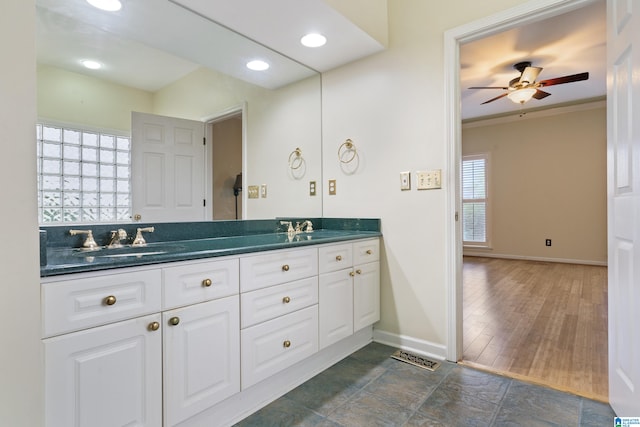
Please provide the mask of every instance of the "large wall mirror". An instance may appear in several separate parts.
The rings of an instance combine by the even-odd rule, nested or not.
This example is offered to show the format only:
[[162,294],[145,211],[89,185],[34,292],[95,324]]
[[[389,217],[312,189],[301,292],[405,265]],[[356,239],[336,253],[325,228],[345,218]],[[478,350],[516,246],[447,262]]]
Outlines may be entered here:
[[[281,216],[316,217],[322,215],[321,102],[320,74],[181,6],[179,0],[140,0],[124,2],[121,11],[108,12],[94,8],[85,0],[36,0],[37,9],[38,77],[38,115],[40,120],[52,126],[80,127],[125,135],[134,134],[132,145],[138,143],[132,125],[132,112],[201,122],[208,142],[199,161],[203,162],[205,173],[203,219],[260,219]],[[164,178],[153,174],[153,168],[162,163],[144,163],[152,170],[142,173],[136,169],[137,160],[132,158],[133,171],[131,191],[143,191]],[[199,218],[157,216],[152,211],[141,218],[143,222],[193,220]],[[261,59],[271,65],[267,71],[250,71],[245,65],[252,59]],[[102,69],[90,70],[82,67],[81,60],[93,59],[102,65]],[[233,191],[239,173],[242,173],[242,191]],[[257,198],[250,198],[249,188],[258,186]],[[174,194],[185,195],[179,185],[170,189]],[[314,196],[309,193],[312,180],[317,188]],[[132,194],[132,199],[143,197],[154,198],[147,194]],[[64,176],[60,184],[39,184],[63,187]]]

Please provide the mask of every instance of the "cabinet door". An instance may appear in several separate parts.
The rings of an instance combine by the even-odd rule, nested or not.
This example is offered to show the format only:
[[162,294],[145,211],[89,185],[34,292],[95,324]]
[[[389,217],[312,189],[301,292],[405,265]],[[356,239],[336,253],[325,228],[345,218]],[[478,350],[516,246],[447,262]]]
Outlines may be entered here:
[[358,265],[354,267],[355,274],[354,277],[354,332],[374,323],[380,319],[380,275],[378,262],[368,263],[369,264]]
[[319,279],[319,347],[322,349],[340,340],[353,334],[353,280],[350,274],[353,270],[348,269],[321,275]]
[[162,335],[160,330],[150,331],[150,325],[154,322],[160,322],[160,314],[155,314],[43,340],[45,360],[45,401],[46,423],[47,427],[84,427],[143,426],[156,427],[162,424],[162,374],[161,357]]
[[232,296],[163,313],[164,337],[164,396],[165,426],[172,426],[240,391],[239,296]]

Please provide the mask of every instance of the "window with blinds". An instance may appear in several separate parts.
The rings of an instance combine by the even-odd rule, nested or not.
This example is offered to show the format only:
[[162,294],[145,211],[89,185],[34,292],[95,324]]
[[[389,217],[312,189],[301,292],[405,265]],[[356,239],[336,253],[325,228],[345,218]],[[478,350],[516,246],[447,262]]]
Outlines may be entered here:
[[484,246],[488,244],[487,219],[487,177],[488,157],[485,153],[481,155],[463,156],[462,163],[462,210],[463,232],[463,244]]
[[130,138],[126,136],[69,127],[38,123],[36,127],[37,146],[38,198],[38,215],[40,223],[107,222],[130,220],[131,212],[130,183]]

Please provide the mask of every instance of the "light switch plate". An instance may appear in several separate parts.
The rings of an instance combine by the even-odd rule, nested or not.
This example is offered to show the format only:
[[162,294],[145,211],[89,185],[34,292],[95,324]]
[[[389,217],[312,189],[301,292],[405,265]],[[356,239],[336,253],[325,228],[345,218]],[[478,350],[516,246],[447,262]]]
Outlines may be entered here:
[[259,198],[259,186],[255,185],[252,185],[248,186],[248,198],[251,199],[255,199]]
[[329,195],[336,195],[336,181],[335,179],[331,179],[328,183],[328,187]]
[[266,198],[267,196],[267,186],[266,184],[262,184],[260,188],[260,195],[262,198]]
[[411,188],[411,182],[410,173],[411,172],[407,171],[405,172],[401,172],[400,175],[400,189],[403,190],[410,190]]
[[437,189],[441,188],[441,171],[439,168],[438,170],[422,171],[417,171],[417,190]]

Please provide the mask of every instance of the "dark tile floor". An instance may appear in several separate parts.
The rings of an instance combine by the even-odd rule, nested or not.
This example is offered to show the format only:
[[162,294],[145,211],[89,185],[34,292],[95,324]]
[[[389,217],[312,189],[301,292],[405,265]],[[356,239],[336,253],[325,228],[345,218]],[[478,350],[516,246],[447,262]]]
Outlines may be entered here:
[[433,372],[416,367],[389,357],[396,349],[376,343],[372,343],[319,374],[261,410],[239,423],[239,427],[299,426],[336,427],[364,426],[368,427],[381,426],[429,427],[434,426],[527,426],[582,426],[605,427],[613,426],[614,413],[609,405],[566,393],[491,374],[446,362]]

